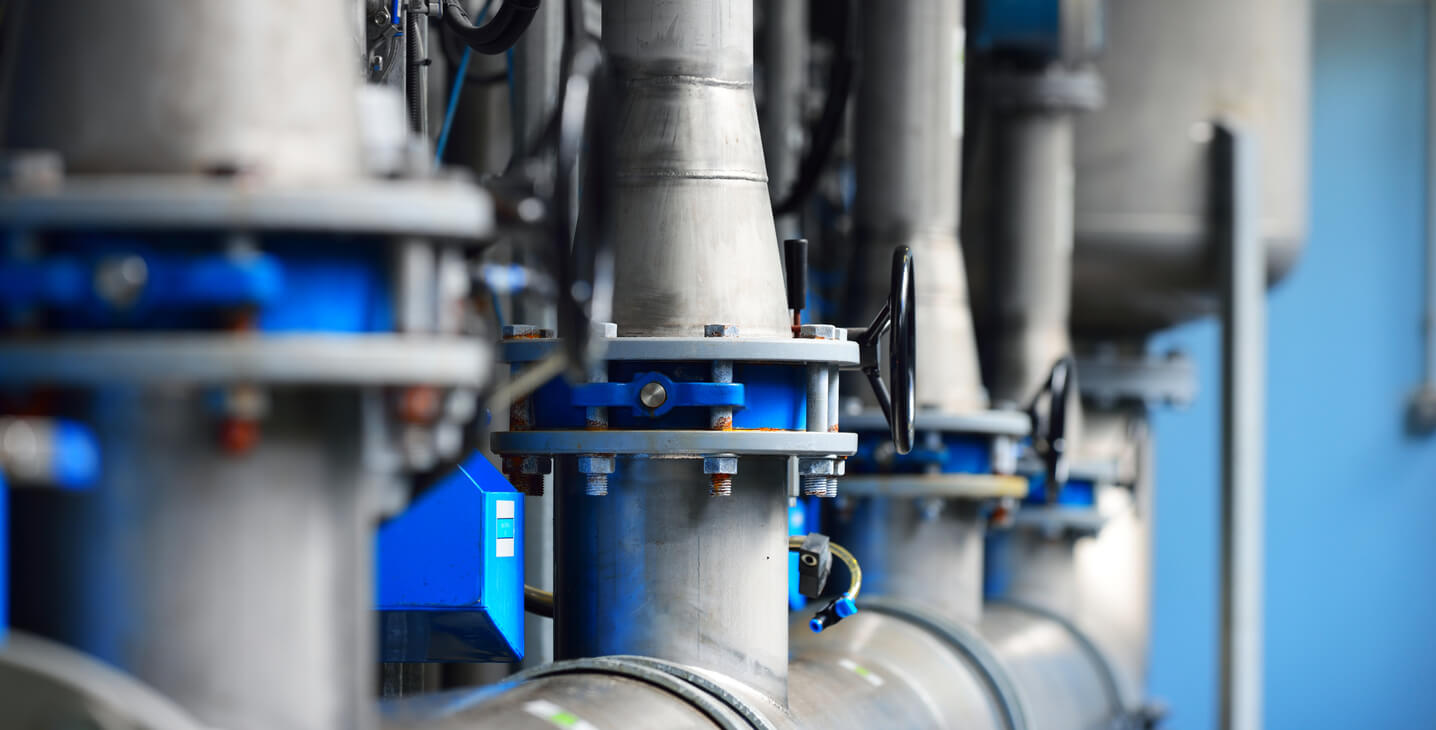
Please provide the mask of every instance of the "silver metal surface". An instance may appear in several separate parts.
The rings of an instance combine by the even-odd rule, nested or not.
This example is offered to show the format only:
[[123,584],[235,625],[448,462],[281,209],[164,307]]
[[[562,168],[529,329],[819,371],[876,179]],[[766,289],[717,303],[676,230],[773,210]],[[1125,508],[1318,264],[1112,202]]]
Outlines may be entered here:
[[984,220],[986,295],[978,314],[984,331],[984,347],[991,347],[992,366],[988,384],[994,401],[1024,405],[1038,391],[1056,361],[1071,351],[1068,327],[1072,280],[1073,206],[1073,110],[1021,104],[995,109],[987,121],[992,131],[984,166],[993,178]]
[[110,175],[67,178],[60,189],[48,191],[0,190],[0,220],[20,230],[138,230],[148,232],[200,230],[227,230],[255,232],[385,234],[477,240],[488,236],[494,228],[493,201],[471,183],[458,180],[361,180],[300,184],[289,181],[241,181],[165,175]]
[[1153,405],[1167,405],[1184,406],[1194,402],[1198,391],[1196,364],[1185,353],[1173,352],[1163,355],[1133,354],[1105,351],[1086,355],[1078,355],[1077,370],[1080,374],[1081,397],[1089,401],[1108,406],[1126,402],[1135,402]]
[[1080,118],[1077,125],[1076,249],[1074,262],[1073,323],[1077,332],[1146,332],[1217,310],[1217,238],[1210,219],[1209,121],[1227,116],[1244,123],[1262,140],[1264,157],[1259,234],[1265,243],[1267,281],[1280,280],[1300,255],[1306,231],[1309,145],[1310,3],[1305,0],[1272,0],[1256,3],[1239,0],[1109,0],[1106,4],[1108,45],[1096,63],[1108,89],[1105,107]]
[[510,115],[515,159],[521,159],[534,148],[545,130],[558,104],[565,35],[564,20],[566,2],[550,0],[542,3],[512,52],[512,88],[510,100]]
[[857,450],[857,435],[850,433],[791,431],[698,431],[694,430],[648,431],[644,430],[600,431],[563,430],[497,432],[492,435],[491,444],[495,452],[507,454],[581,454],[602,453],[647,456],[655,459],[700,457],[712,454],[821,456],[832,454],[851,455]]
[[963,85],[962,4],[945,0],[901,0],[893,2],[858,2],[862,56],[855,110],[856,199],[854,205],[854,227],[861,253],[859,268],[864,299],[858,311],[866,317],[879,310],[889,294],[892,251],[898,245],[911,246],[915,262],[917,335],[916,390],[918,407],[959,413],[987,407],[978,365],[962,250],[958,242],[959,199]]
[[[355,68],[351,37],[353,5],[349,0],[263,0],[255,2],[137,0],[121,3],[81,0],[63,5],[40,1],[23,2],[25,33],[19,34],[1,147],[59,149],[70,171],[101,174],[238,172],[276,179],[299,180],[342,179],[357,177],[360,162],[355,94],[360,78]],[[143,43],[116,28],[145,28]]]
[[476,387],[485,383],[492,368],[491,345],[476,339],[380,334],[344,335],[110,334],[102,335],[71,335],[9,340],[0,344],[0,383],[98,386],[119,383],[160,385],[178,383],[223,384],[238,382],[272,384],[308,384],[329,386],[422,384]]
[[[1022,438],[1031,433],[1031,420],[1024,412],[1010,410],[985,410],[963,413],[944,413],[932,411],[918,411],[915,417],[915,427],[918,432],[928,431],[1011,436]],[[888,425],[882,412],[874,410],[866,410],[858,413],[845,414],[842,418],[842,427],[854,431],[888,431]]]
[[800,728],[967,728],[974,730],[1022,730],[1008,723],[996,693],[980,667],[939,633],[894,616],[860,609],[859,613],[816,635],[801,625],[808,617],[798,614],[794,620],[789,707]]
[[1264,205],[1259,184],[1257,140],[1247,131],[1218,125],[1214,142],[1217,167],[1228,172],[1230,178],[1220,182],[1217,227],[1223,253],[1222,359],[1221,518],[1220,724],[1226,730],[1255,730],[1263,726],[1263,601],[1266,368],[1266,338],[1265,262],[1259,225]]
[[87,418],[106,458],[102,479],[92,491],[72,494],[32,491],[12,494],[15,580],[27,589],[14,595],[14,625],[66,642],[126,671],[170,698],[207,726],[299,730],[367,728],[371,725],[373,652],[371,542],[381,475],[368,469],[360,449],[361,419],[358,391],[275,390],[270,413],[260,424],[260,440],[247,452],[222,451],[205,389],[169,387],[146,390],[111,388],[95,392]]
[[[761,45],[763,100],[759,111],[764,154],[772,197],[776,199],[786,194],[797,178],[800,153],[804,144],[804,114],[810,56],[808,3],[788,0],[760,0],[762,19],[758,40]],[[781,216],[776,222],[778,240],[801,237],[799,215]]]
[[1014,606],[997,603],[986,606],[978,628],[1011,677],[1026,709],[1029,727],[1047,730],[1071,729],[1075,730],[1114,727],[1123,710],[1114,704],[1106,669],[1082,641],[1060,622]]
[[641,460],[620,458],[606,498],[587,497],[572,464],[567,462],[556,490],[555,652],[559,659],[622,654],[642,655],[715,671],[737,678],[780,703],[786,697],[788,664],[786,596],[788,577],[786,459],[744,459],[742,481],[728,498],[709,497],[709,480],[697,461]]
[[791,338],[753,90],[753,6],[751,0],[608,0],[603,6],[603,45],[614,73],[615,130],[613,139],[616,180],[608,218],[617,264],[613,308],[621,336],[701,336],[705,324],[720,323],[737,326],[742,337]]
[[855,500],[850,509],[841,511],[833,529],[833,538],[858,556],[864,568],[863,595],[896,598],[928,607],[956,620],[975,623],[982,612],[983,578],[983,538],[986,521],[977,502],[934,499],[863,498]]
[[[559,721],[581,730],[621,728],[635,730],[714,730],[718,726],[702,711],[680,697],[639,679],[604,673],[585,673],[542,677],[521,684],[445,693],[384,704],[384,730],[470,730],[489,727],[507,730],[553,730]],[[735,713],[728,719],[742,721]]]
[[200,730],[203,726],[170,701],[128,675],[90,656],[26,633],[11,631],[0,644],[0,701],[5,726],[16,728],[94,728],[98,730]]
[[[835,340],[784,339],[770,340],[744,339],[741,332],[739,337],[725,338],[683,337],[624,337],[608,340],[605,357],[609,360],[650,360],[663,361],[686,360],[717,360],[761,362],[826,363],[855,368],[860,362],[858,343]],[[502,361],[513,363],[538,361],[550,354],[558,345],[558,341],[551,339],[515,339],[499,344],[499,356]]]
[[1026,477],[1010,475],[986,474],[864,474],[846,476],[843,481],[845,496],[867,496],[876,497],[961,499],[976,500],[999,498],[1020,498],[1028,495],[1029,483]]

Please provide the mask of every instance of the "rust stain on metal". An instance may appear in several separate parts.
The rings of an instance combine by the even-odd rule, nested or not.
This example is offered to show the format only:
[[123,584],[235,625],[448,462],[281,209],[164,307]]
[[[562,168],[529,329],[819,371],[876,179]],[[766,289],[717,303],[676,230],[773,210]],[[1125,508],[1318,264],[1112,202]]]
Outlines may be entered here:
[[731,415],[724,416],[720,416],[712,421],[711,430],[720,431],[729,431],[733,430],[733,419]]
[[606,419],[587,418],[585,430],[592,431],[606,431],[610,427]]

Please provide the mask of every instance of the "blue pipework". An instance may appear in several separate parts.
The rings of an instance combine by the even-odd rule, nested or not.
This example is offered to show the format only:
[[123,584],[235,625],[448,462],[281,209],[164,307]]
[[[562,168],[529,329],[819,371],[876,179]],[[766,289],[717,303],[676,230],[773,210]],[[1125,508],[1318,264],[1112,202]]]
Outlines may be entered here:
[[[161,245],[121,236],[59,235],[47,239],[44,256],[31,259],[13,248],[0,262],[0,324],[34,324],[37,319],[53,330],[201,330],[234,328],[236,311],[248,314],[246,327],[268,332],[391,332],[394,326],[386,250],[359,240],[323,244],[277,237],[264,239],[265,250],[215,253],[216,240],[209,236],[172,236]],[[134,290],[119,298],[104,290],[101,275],[106,266],[128,267],[137,280]]]
[[[584,429],[586,425],[586,406],[609,406],[609,428],[615,430],[700,430],[710,428],[709,407],[733,406],[733,429],[756,429],[804,430],[806,423],[806,366],[734,363],[734,383],[710,383],[711,362],[648,362],[610,361],[608,383],[571,384],[558,377],[532,394],[534,430]],[[660,382],[668,393],[665,403],[657,409],[645,408],[638,399],[638,391],[649,382]]]

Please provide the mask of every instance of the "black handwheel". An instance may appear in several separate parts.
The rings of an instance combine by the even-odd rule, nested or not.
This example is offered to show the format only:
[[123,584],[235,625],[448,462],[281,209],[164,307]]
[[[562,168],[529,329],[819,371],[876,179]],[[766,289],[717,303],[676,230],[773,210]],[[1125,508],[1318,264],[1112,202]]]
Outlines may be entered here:
[[606,139],[608,109],[604,102],[605,73],[602,55],[595,43],[584,42],[574,51],[557,118],[557,149],[553,199],[555,207],[552,254],[561,284],[558,306],[561,332],[568,357],[570,373],[574,378],[585,378],[589,368],[602,357],[606,343],[593,335],[598,324],[610,320],[614,277],[613,250],[606,228],[607,198],[613,166],[608,144],[590,144],[583,168],[586,213],[582,216],[571,206],[572,192],[570,177],[587,140]]
[[[862,369],[889,424],[896,451],[900,454],[910,453],[914,442],[916,402],[915,389],[915,343],[916,333],[915,290],[912,253],[908,247],[900,246],[894,251],[889,299],[870,326],[855,337],[863,352]],[[892,331],[888,343],[888,374],[892,390],[882,381],[878,353],[878,345],[883,335]]]
[[[1044,463],[1045,471],[1045,495],[1049,503],[1055,502],[1059,491],[1068,478],[1065,434],[1067,405],[1074,380],[1075,363],[1071,355],[1064,355],[1055,362],[1046,381],[1034,396],[1028,407],[1028,414],[1031,421],[1034,444]],[[1039,412],[1039,405],[1045,395],[1048,399],[1047,416],[1044,423]]]

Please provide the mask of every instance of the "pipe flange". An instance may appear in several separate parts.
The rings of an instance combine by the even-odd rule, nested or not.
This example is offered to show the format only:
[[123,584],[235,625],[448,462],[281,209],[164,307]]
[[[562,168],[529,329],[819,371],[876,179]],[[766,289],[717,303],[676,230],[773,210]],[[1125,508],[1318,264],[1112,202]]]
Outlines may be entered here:
[[[696,337],[686,338],[619,337],[608,340],[605,358],[609,361],[717,361],[771,363],[825,363],[853,369],[861,365],[858,343],[839,340],[803,339],[744,339],[740,337]],[[500,360],[510,363],[534,362],[544,358],[560,345],[560,340],[551,338],[507,340],[499,345]]]
[[1113,717],[1118,719],[1134,717],[1140,713],[1142,708],[1127,709],[1122,698],[1121,687],[1116,669],[1105,653],[1075,624],[1062,615],[1039,606],[1009,599],[999,599],[992,602],[1051,621],[1067,631],[1098,668],[1098,673],[1112,709]]
[[232,334],[130,334],[117,335],[67,335],[0,342],[0,383],[23,385],[101,386],[118,382],[137,385],[183,383],[204,385],[242,382],[257,385],[426,385],[475,387],[485,383],[492,368],[491,346],[479,339],[386,334],[282,335]]
[[1015,475],[954,473],[950,474],[868,474],[848,476],[844,481],[844,492],[846,496],[910,498],[933,498],[979,500],[1006,498],[1020,499],[1028,495],[1030,486],[1027,477]]
[[878,597],[858,600],[859,610],[886,614],[908,622],[933,634],[951,646],[972,663],[982,676],[998,705],[1007,730],[1028,730],[1027,712],[1015,683],[1008,675],[1006,668],[978,634],[955,622],[950,621],[931,611],[901,601]]
[[[966,413],[949,413],[919,410],[915,419],[915,429],[922,433],[930,432],[1014,437],[1019,439],[1027,437],[1031,431],[1031,421],[1024,412],[1005,410],[991,410]],[[842,427],[857,431],[886,431],[888,427],[886,419],[879,410],[866,410],[859,413],[842,415]]]
[[177,231],[238,230],[252,233],[357,234],[473,240],[487,236],[495,226],[494,206],[490,196],[471,183],[455,179],[393,180],[360,180],[322,184],[276,184],[242,178],[186,176],[121,176],[67,177],[52,190],[19,186],[0,190],[0,218],[8,229],[34,232],[75,230],[168,232]]
[[[743,730],[743,726],[732,721],[730,714],[732,705],[668,670],[645,663],[632,662],[627,656],[615,656],[558,661],[512,675],[508,680],[514,682],[571,674],[607,674],[640,681],[666,691],[691,705],[724,730]],[[770,730],[770,726],[756,725],[748,721],[751,730]],[[743,713],[738,713],[740,717],[749,720]],[[736,697],[729,696],[735,702],[739,702]]]
[[857,434],[834,432],[777,431],[639,430],[582,431],[577,430],[495,432],[491,437],[491,446],[496,453],[507,455],[527,454],[578,455],[598,453],[655,458],[702,458],[716,454],[732,454],[738,456],[795,456],[806,457],[847,456],[856,452]]

